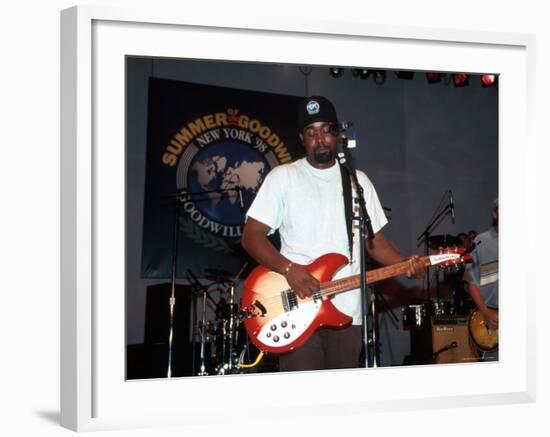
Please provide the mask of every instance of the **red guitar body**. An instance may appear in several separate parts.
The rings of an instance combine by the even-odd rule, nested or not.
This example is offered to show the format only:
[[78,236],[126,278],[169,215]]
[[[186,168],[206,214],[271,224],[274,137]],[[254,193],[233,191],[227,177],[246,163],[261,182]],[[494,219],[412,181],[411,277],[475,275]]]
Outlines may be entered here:
[[[360,275],[355,275],[331,281],[334,274],[348,262],[346,256],[330,253],[320,257],[308,266],[304,266],[320,283],[320,289],[309,298],[299,299],[290,288],[284,276],[260,266],[253,270],[245,282],[243,291],[241,313],[244,317],[244,324],[248,335],[258,348],[264,351],[274,353],[283,353],[295,349],[301,345],[321,326],[344,327],[352,323],[352,318],[340,312],[331,302],[332,296],[360,287]],[[442,249],[436,254],[419,258],[424,266],[438,266],[447,267],[472,261],[471,257],[462,247]],[[370,284],[406,273],[409,268],[409,261],[405,260],[396,264],[367,271],[366,283]]]
[[[264,351],[274,353],[284,353],[297,348],[309,339],[312,334],[320,327],[324,326],[333,327],[344,327],[352,323],[352,318],[342,313],[334,306],[329,297],[319,297],[301,300],[290,290],[286,279],[281,275],[262,266],[257,266],[245,280],[242,298],[242,311],[245,315],[244,324],[248,335],[258,348]],[[339,254],[331,253],[322,256],[309,265],[304,266],[312,275],[322,283],[330,281],[334,274],[348,262],[347,258]]]

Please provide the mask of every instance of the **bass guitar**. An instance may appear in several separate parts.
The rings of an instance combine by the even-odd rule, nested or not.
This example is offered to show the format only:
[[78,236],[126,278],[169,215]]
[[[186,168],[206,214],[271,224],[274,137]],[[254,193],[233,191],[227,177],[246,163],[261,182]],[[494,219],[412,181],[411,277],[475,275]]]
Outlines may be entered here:
[[[336,280],[331,280],[334,274],[349,261],[342,254],[330,253],[320,257],[305,267],[320,283],[320,288],[310,297],[302,299],[290,288],[284,276],[263,266],[256,267],[245,280],[241,304],[241,314],[247,334],[255,345],[262,351],[276,354],[288,352],[299,347],[320,327],[344,327],[352,323],[352,318],[339,311],[331,301],[332,296],[360,287],[360,274]],[[420,258],[425,266],[437,266],[446,267],[471,261],[471,257],[466,252],[464,248],[446,248],[437,254]],[[367,272],[366,282],[370,284],[406,273],[408,266],[408,260],[397,264],[376,269]]]

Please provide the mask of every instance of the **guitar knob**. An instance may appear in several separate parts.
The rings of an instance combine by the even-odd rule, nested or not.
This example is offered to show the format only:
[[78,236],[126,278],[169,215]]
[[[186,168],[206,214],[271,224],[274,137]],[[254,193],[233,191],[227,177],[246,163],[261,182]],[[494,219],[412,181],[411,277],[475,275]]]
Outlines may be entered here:
[[275,342],[278,342],[279,340],[279,338],[276,334],[273,338],[274,343]]
[[275,324],[272,324],[270,327],[271,330],[274,331],[278,328],[277,327]]
[[282,321],[281,323],[281,327],[285,328],[287,326],[287,322],[286,321]]
[[290,333],[289,332],[285,332],[284,334],[284,338],[287,339],[290,337]]

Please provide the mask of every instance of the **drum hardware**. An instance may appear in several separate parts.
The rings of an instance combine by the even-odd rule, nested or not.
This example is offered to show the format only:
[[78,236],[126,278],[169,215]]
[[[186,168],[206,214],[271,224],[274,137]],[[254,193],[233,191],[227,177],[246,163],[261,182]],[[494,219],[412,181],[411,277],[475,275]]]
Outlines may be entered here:
[[459,238],[449,234],[441,234],[439,235],[433,235],[428,238],[429,248],[438,251],[442,249],[442,248],[446,248],[456,246],[461,246],[463,241]]
[[406,329],[417,329],[422,327],[427,321],[428,312],[426,308],[426,304],[413,304],[403,307],[402,309],[403,327]]
[[236,303],[235,287],[249,263],[246,260],[233,280],[225,281],[230,284],[229,293],[229,301],[224,310],[220,313],[223,317],[222,322],[222,356],[217,368],[217,374],[222,374],[240,372],[238,365],[240,354],[236,352],[239,345],[239,329],[241,326],[241,319],[239,309],[240,305]]
[[[173,235],[171,277],[171,296],[169,300],[169,321],[167,378],[172,377],[173,357],[173,346],[176,297],[175,296],[176,274],[176,263],[178,251],[178,233],[180,206],[183,202],[195,196],[207,195],[194,201],[204,201],[210,199],[210,193],[217,193],[221,195],[227,192],[232,192],[240,198],[241,209],[243,205],[241,188],[237,186],[223,189],[195,192],[189,192],[185,189],[163,196],[164,199],[169,199],[168,205],[175,205],[174,230]],[[193,329],[192,340],[192,374],[195,375],[195,349],[194,344],[198,328],[200,339],[200,363],[199,376],[208,375],[206,359],[206,345],[217,338],[216,328],[212,334],[212,323],[207,322],[206,311],[208,306],[217,305],[209,294],[210,290],[202,284],[198,280],[191,270],[187,269],[188,279],[194,289],[192,318]],[[219,284],[229,285],[234,289],[236,283],[230,280],[231,273],[221,269],[206,269],[214,283]],[[201,299],[201,318],[197,321],[196,300],[198,294],[202,294]],[[237,311],[232,309],[230,319],[236,317]],[[232,319],[229,324],[232,330],[235,325]],[[245,263],[239,274],[240,275],[249,262]],[[232,291],[231,300],[233,306],[234,296]]]
[[227,285],[231,286],[234,285],[232,281],[230,279],[226,279],[218,276],[209,275],[205,275],[205,277],[204,278],[216,284]]
[[[187,269],[188,276],[188,280],[195,289],[196,293],[202,293],[201,300],[201,319],[197,323],[199,329],[200,341],[199,371],[198,376],[208,375],[206,368],[206,355],[207,327],[212,325],[206,320],[206,312],[208,303],[213,300],[209,293],[208,287],[204,286],[197,278],[190,269]],[[194,365],[194,350],[193,348],[193,367]],[[196,333],[194,331],[193,338],[194,339]]]
[[452,315],[454,312],[451,302],[447,301],[438,300],[430,302],[430,314],[437,318],[448,315]]
[[430,301],[408,305],[402,308],[403,327],[406,329],[419,329],[431,324],[431,318],[438,320],[444,317],[453,315],[453,310],[451,302],[440,300]]
[[231,273],[225,270],[212,268],[205,268],[205,272],[209,274],[213,277],[224,279],[227,279],[231,277]]
[[[188,270],[191,277],[190,282],[195,285],[201,297],[201,317],[195,324],[193,339],[196,339],[198,333],[199,353],[199,367],[198,372],[192,372],[198,376],[219,375],[243,372],[240,368],[242,353],[245,347],[242,343],[245,339],[237,297],[236,289],[241,275],[248,264],[246,261],[235,278],[227,278],[225,270],[204,269],[215,276],[206,279],[214,279],[214,281],[206,286],[201,284],[195,276]],[[213,292],[219,292],[220,296],[216,303],[211,296]],[[208,305],[212,306],[211,302],[214,302],[212,313],[208,316],[206,310]],[[207,319],[213,316],[213,320]]]

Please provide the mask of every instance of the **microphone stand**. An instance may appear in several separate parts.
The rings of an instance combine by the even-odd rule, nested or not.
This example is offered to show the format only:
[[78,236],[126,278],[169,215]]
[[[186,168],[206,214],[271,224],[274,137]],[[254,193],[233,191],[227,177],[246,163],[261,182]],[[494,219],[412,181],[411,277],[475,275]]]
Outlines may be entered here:
[[[202,191],[203,192],[189,192],[185,189],[179,191],[165,196],[165,198],[175,198],[177,201],[175,209],[172,258],[171,269],[171,294],[169,300],[169,321],[168,352],[167,378],[171,378],[173,371],[173,345],[174,333],[175,311],[176,299],[175,295],[178,245],[178,238],[179,234],[178,230],[179,210],[182,201],[188,199],[193,195],[201,195],[213,193],[235,192],[238,197],[241,209],[244,210],[244,207],[241,187],[238,184],[236,187],[223,189]],[[204,341],[204,325],[201,333],[201,375],[206,374],[205,370]],[[204,324],[206,306],[208,295],[202,284],[198,283],[203,293],[203,310],[202,319]],[[193,277],[195,283],[199,282]]]
[[175,295],[176,277],[176,271],[178,247],[178,224],[180,203],[178,202],[175,207],[175,213],[173,243],[172,257],[171,274],[171,295],[169,301],[169,325],[168,348],[168,359],[167,378],[172,378],[173,354],[174,319],[176,299]]
[[185,189],[172,193],[168,194],[163,197],[168,198],[175,198],[180,201],[184,201],[189,199],[193,196],[205,196],[204,198],[194,199],[198,202],[201,201],[205,201],[209,200],[208,194],[216,193],[222,195],[226,193],[234,192],[236,197],[238,197],[241,208],[244,207],[242,197],[242,188],[238,185],[232,188],[224,188],[209,190],[190,192]]
[[[372,330],[368,329],[369,314],[373,322],[376,318],[376,298],[374,294],[370,294],[366,282],[367,271],[366,270],[366,249],[365,247],[366,239],[372,239],[374,236],[371,220],[367,210],[362,187],[358,181],[356,169],[350,152],[348,146],[348,139],[344,136],[337,141],[341,145],[342,153],[338,153],[340,164],[346,167],[353,183],[356,189],[359,201],[359,215],[353,217],[353,221],[359,221],[359,234],[360,232],[359,245],[360,285],[362,301],[363,341],[364,351],[364,367],[378,367],[378,361],[376,343],[377,345],[377,334],[376,323],[372,323]],[[370,313],[369,310],[369,302],[370,304]]]
[[[421,234],[419,234],[416,240],[421,244],[423,238],[425,245],[425,255],[428,256],[429,254],[429,239],[430,235],[435,227],[439,224],[439,219],[447,213],[452,207],[449,202],[442,211],[429,223]],[[426,278],[426,290],[429,298],[430,282],[430,274],[429,269],[427,269]],[[437,297],[439,301],[439,296],[437,296]]]

